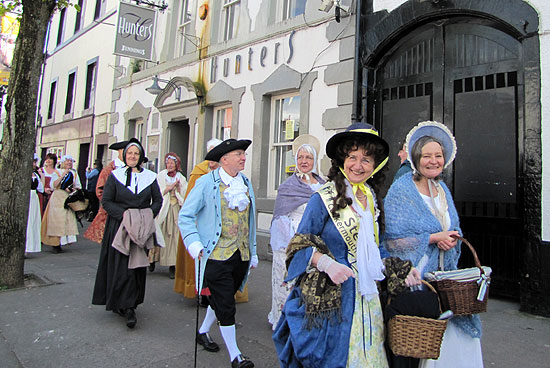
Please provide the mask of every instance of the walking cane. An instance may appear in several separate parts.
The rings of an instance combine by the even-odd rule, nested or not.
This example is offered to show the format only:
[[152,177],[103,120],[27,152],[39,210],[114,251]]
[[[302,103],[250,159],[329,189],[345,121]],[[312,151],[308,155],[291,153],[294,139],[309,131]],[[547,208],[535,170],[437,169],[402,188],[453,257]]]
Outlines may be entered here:
[[197,280],[199,284],[198,286],[197,284],[197,294],[196,315],[196,321],[195,336],[194,357],[194,368],[198,367],[197,366],[197,354],[198,336],[199,326],[198,328],[199,322],[199,318],[200,298],[201,290],[199,290],[200,280],[201,280],[200,276],[201,268],[200,264],[201,262],[201,258],[199,254],[198,263],[198,276]]

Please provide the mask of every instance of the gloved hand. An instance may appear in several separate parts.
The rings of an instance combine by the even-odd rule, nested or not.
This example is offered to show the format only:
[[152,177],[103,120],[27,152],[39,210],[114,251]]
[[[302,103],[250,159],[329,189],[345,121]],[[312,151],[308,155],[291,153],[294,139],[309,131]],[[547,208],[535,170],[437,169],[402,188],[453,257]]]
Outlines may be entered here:
[[259,260],[257,255],[253,255],[250,260],[250,268],[256,268],[258,266]]
[[331,279],[335,284],[340,284],[346,281],[350,277],[354,277],[353,271],[349,267],[334,260],[326,254],[324,254],[318,259],[316,267],[319,271],[327,273]]

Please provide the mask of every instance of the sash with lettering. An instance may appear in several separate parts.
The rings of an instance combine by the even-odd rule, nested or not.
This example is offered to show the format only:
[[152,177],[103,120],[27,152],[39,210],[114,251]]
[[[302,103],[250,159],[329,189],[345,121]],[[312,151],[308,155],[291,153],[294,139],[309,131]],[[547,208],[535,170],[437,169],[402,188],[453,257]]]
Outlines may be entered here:
[[352,269],[356,274],[358,273],[357,264],[357,240],[359,232],[359,222],[350,205],[339,211],[339,218],[334,218],[331,210],[333,207],[333,199],[337,194],[334,183],[329,181],[317,191],[319,194],[336,228],[342,237],[348,249],[348,261]]

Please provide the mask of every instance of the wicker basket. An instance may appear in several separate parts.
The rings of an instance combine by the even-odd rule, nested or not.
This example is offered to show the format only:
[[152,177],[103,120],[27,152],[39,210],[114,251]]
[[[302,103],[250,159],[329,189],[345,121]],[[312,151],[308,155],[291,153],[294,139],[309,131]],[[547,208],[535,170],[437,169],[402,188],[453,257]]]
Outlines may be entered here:
[[[438,359],[442,340],[447,324],[447,320],[439,320],[415,316],[401,315],[397,315],[390,319],[387,326],[389,346],[395,355],[417,358],[428,359]],[[434,292],[436,292],[428,282],[421,281],[426,285]]]
[[[486,312],[489,289],[489,281],[487,284],[487,289],[483,301],[478,301],[477,298],[480,287],[476,281],[471,281],[463,282],[451,280],[440,280],[430,282],[438,292],[443,310],[452,310],[455,315],[468,315]],[[473,255],[476,267],[480,269],[480,275],[485,273],[481,265],[476,252],[472,245],[465,239],[461,237],[456,237],[468,246]],[[487,280],[490,281],[490,276]]]

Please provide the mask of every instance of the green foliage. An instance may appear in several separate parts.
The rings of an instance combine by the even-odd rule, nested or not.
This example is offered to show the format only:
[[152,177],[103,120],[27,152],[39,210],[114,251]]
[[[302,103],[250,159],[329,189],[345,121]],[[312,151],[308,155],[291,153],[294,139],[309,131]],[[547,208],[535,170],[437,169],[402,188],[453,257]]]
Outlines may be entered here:
[[132,59],[130,63],[130,68],[131,74],[137,73],[138,72],[142,70],[143,60],[139,59]]

